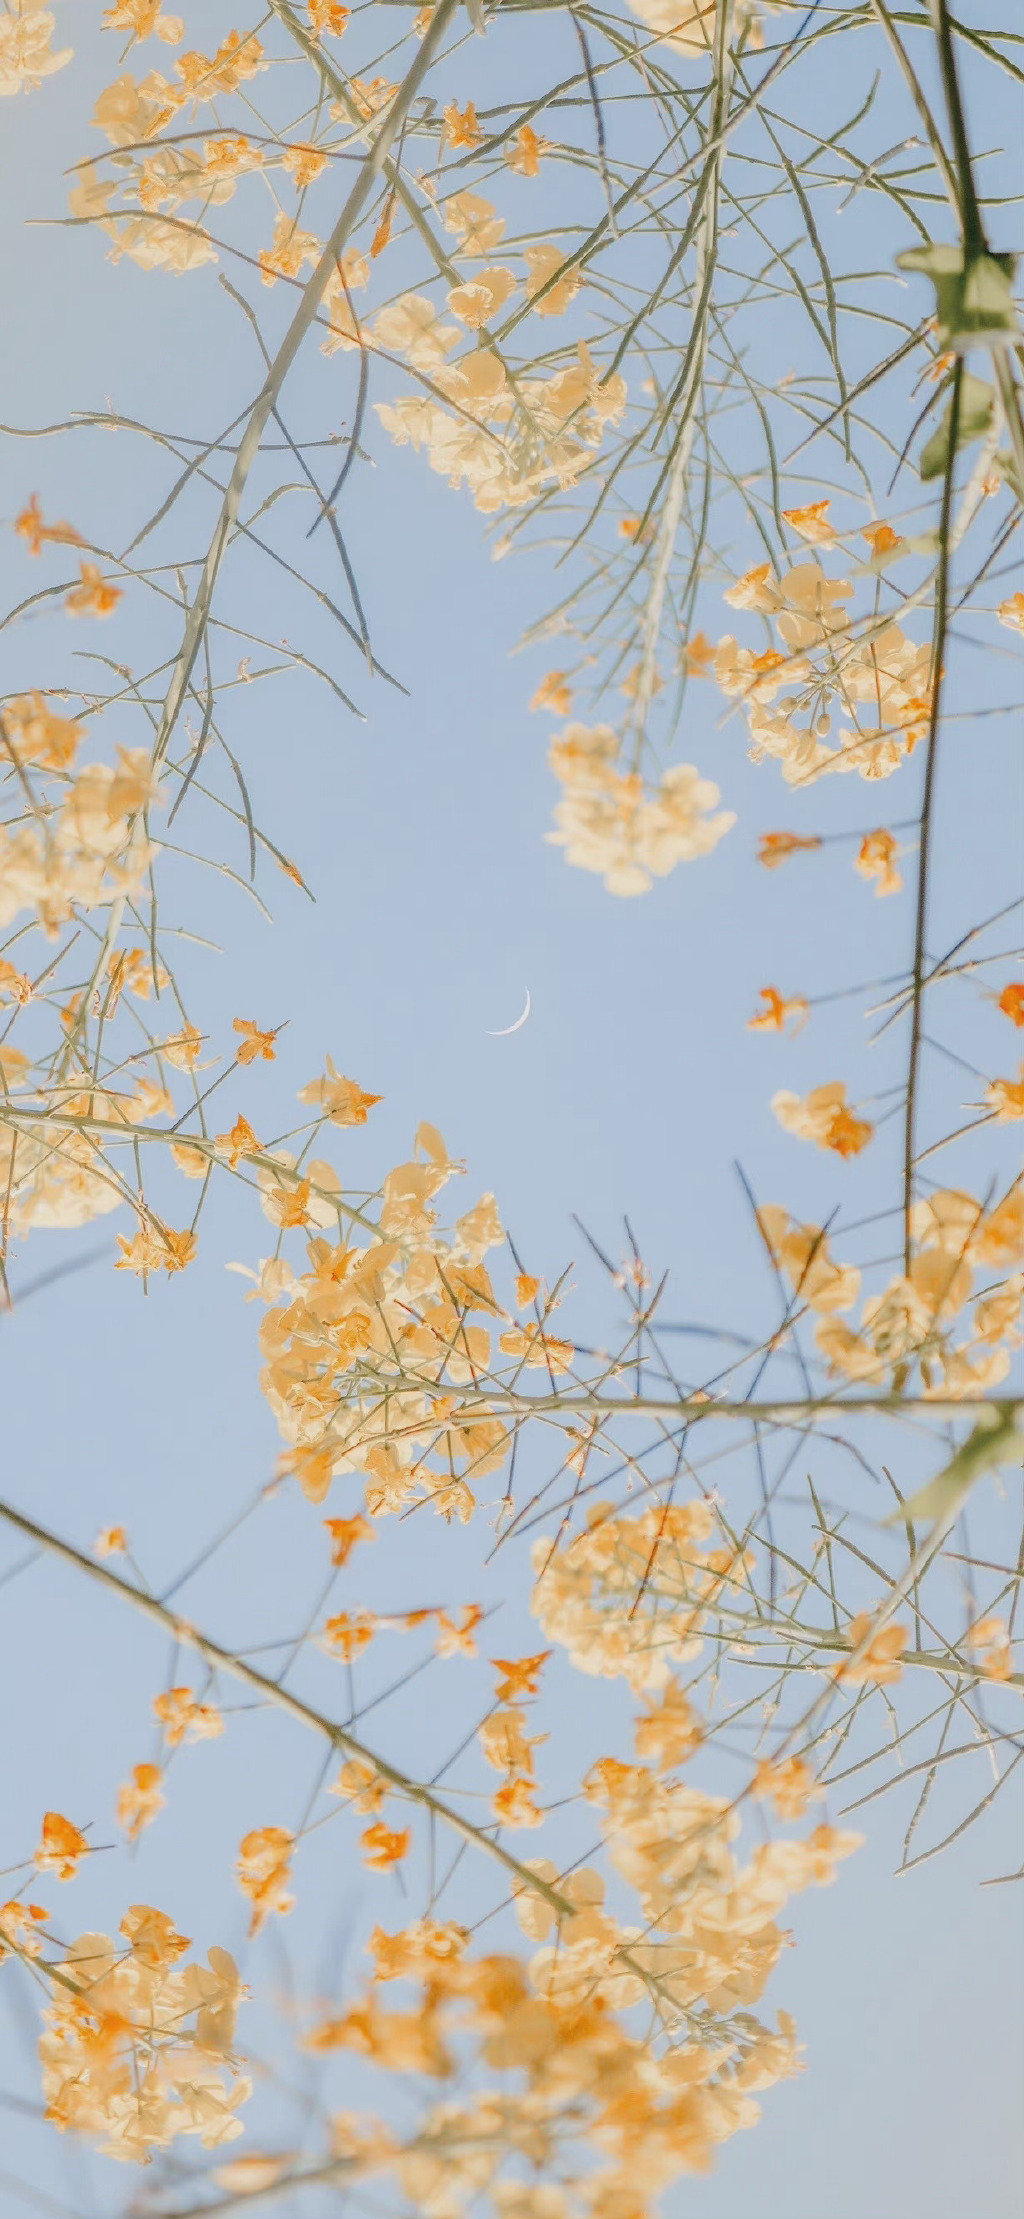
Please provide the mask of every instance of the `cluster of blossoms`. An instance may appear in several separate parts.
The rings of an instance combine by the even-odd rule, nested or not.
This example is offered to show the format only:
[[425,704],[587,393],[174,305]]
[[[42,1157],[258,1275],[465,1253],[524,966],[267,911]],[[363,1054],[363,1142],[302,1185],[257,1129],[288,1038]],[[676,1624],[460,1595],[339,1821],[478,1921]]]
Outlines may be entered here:
[[61,69],[73,57],[70,47],[54,51],[51,44],[55,28],[55,19],[43,0],[16,0],[15,7],[6,9],[0,19],[0,96],[37,89],[44,78]]
[[546,837],[564,848],[569,863],[602,876],[607,890],[625,897],[649,891],[654,878],[666,875],[678,864],[710,853],[736,820],[731,812],[717,810],[720,790],[689,764],[672,766],[654,789],[646,787],[641,775],[620,769],[621,741],[611,726],[571,723],[552,742],[549,761],[565,792],[554,812],[556,829]]
[[[458,1170],[435,1127],[419,1126],[414,1159],[393,1169],[384,1182],[375,1221],[365,1208],[358,1220],[371,1236],[363,1246],[319,1236],[308,1241],[308,1270],[298,1274],[282,1256],[261,1265],[257,1291],[270,1305],[261,1325],[262,1387],[289,1448],[283,1460],[311,1501],[323,1501],[335,1474],[353,1470],[366,1474],[366,1509],[375,1517],[399,1511],[417,1494],[426,1494],[444,1518],[469,1519],[475,1503],[469,1482],[501,1467],[509,1448],[509,1431],[488,1405],[486,1383],[492,1378],[492,1328],[507,1318],[495,1295],[483,1257],[504,1238],[493,1195],[487,1194],[446,1233],[439,1229],[433,1199]],[[259,1167],[264,1209],[277,1225],[337,1222],[337,1202],[313,1163],[304,1178],[279,1155]],[[536,1329],[513,1327],[499,1338],[513,1378],[526,1365],[570,1362],[573,1350]]]
[[889,778],[926,732],[931,710],[931,657],[928,645],[915,645],[896,622],[855,629],[846,605],[854,589],[849,580],[829,578],[816,560],[806,560],[778,578],[766,563],[748,572],[724,597],[733,607],[769,618],[778,641],[758,654],[728,634],[718,642],[709,665],[722,692],[743,704],[750,734],[752,760],[777,759],[788,784],[804,786],[831,772],[855,772],[867,781]]
[[[965,1397],[990,1391],[1008,1375],[1011,1349],[1021,1344],[1020,1318],[1024,1287],[1024,1186],[1019,1182],[990,1210],[963,1191],[942,1189],[912,1207],[911,1226],[914,1248],[909,1275],[896,1274],[882,1292],[865,1300],[856,1329],[842,1315],[855,1307],[860,1291],[860,1271],[834,1262],[822,1228],[795,1223],[784,1209],[768,1206],[759,1210],[759,1224],[772,1256],[789,1281],[799,1302],[817,1315],[816,1344],[832,1370],[852,1380],[882,1384],[888,1375],[904,1383],[915,1363],[920,1370],[921,1392]],[[957,1321],[969,1312],[969,1335],[958,1343],[952,1338]],[[978,1270],[987,1273],[987,1284],[978,1292],[974,1281]]]
[[[682,1504],[653,1505],[637,1515],[620,1516],[605,1502],[590,1505],[587,1528],[556,1549],[548,1539],[538,1539],[532,1552],[536,1578],[531,1607],[547,1638],[566,1649],[575,1668],[593,1676],[624,1676],[634,1692],[664,1688],[671,1666],[700,1654],[704,1618],[728,1595],[736,1596],[746,1589],[752,1558],[726,1541],[709,1546],[720,1525],[711,1502],[698,1499]],[[687,1747],[695,1732],[685,1707],[677,1725]],[[661,1730],[669,1733],[667,1716]]]
[[[394,1934],[376,1928],[370,1944],[376,1970],[366,1995],[342,2014],[320,2021],[307,2039],[316,2053],[348,2050],[392,2070],[418,2072],[442,2081],[473,2064],[488,2073],[488,2084],[473,2096],[428,2107],[415,2146],[403,2148],[383,2126],[362,2120],[356,2138],[338,2142],[372,2170],[390,2170],[416,2207],[446,2219],[486,2192],[498,2219],[611,2219],[618,2213],[642,2214],[679,2173],[706,2171],[718,2145],[759,2117],[754,2092],[799,2070],[794,2028],[783,2014],[774,2034],[745,2010],[704,2012],[698,2033],[666,1998],[645,1960],[657,1950],[605,1914],[601,1875],[586,1868],[559,1882],[553,1864],[533,1865],[544,1895],[525,1882],[516,1890],[519,1921],[536,1940],[557,1931],[526,1963],[513,1953],[470,1957],[465,1929],[426,1918]],[[706,1904],[739,1879],[730,1851],[721,1843],[691,1860],[690,1895]],[[664,2042],[657,2047],[625,2024],[620,2013],[657,1989]],[[412,2009],[384,2008],[379,1988],[396,1980],[415,1987]],[[493,2080],[495,2074],[519,2076],[518,2091]],[[715,1826],[718,1813],[687,1813]]]
[[121,1923],[122,1949],[105,1933],[86,1933],[69,1946],[58,1967],[50,1967],[51,2001],[45,2012],[40,2047],[47,2118],[59,2127],[98,2141],[106,2155],[143,2164],[179,2136],[198,2135],[208,2149],[233,2139],[243,2131],[237,2110],[252,2091],[234,2057],[235,2015],[241,1992],[234,1960],[220,1947],[209,1950],[207,1965],[178,1963],[190,1945],[165,1914],[146,1905],[133,1905]]
[[52,938],[77,909],[94,909],[139,892],[157,850],[147,834],[146,816],[159,800],[159,789],[148,750],[117,748],[115,764],[91,763],[76,771],[75,761],[83,727],[76,719],[57,715],[39,692],[8,699],[1,714],[9,787],[17,793],[17,813],[0,826],[0,925],[8,925],[28,909]]

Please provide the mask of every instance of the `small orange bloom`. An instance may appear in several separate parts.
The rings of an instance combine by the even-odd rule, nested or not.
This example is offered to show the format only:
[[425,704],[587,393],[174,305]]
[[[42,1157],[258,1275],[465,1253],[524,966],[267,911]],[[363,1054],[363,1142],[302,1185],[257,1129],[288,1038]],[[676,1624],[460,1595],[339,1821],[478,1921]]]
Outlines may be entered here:
[[130,1780],[119,1789],[116,1800],[116,1815],[118,1823],[125,1828],[131,1841],[136,1840],[142,1829],[153,1821],[166,1800],[161,1790],[161,1768],[151,1762],[134,1766]]
[[528,177],[535,177],[538,173],[541,156],[549,150],[549,142],[539,137],[528,124],[521,126],[514,139],[506,143],[503,157],[513,172]]
[[1024,634],[1024,592],[1019,591],[1012,596],[999,604],[997,612],[999,620],[1003,625]]
[[523,1308],[534,1302],[541,1289],[541,1281],[532,1275],[525,1273],[519,1273],[516,1278],[515,1287],[516,1302],[518,1307]]
[[81,584],[69,591],[65,599],[65,608],[69,614],[102,617],[110,615],[123,595],[122,590],[103,577],[97,565],[83,560],[79,565]]
[[239,1114],[232,1129],[216,1136],[216,1145],[225,1155],[230,1168],[234,1169],[241,1158],[261,1151],[261,1144],[245,1117]]
[[509,1779],[493,1794],[491,1807],[495,1819],[500,1823],[517,1829],[530,1828],[542,1824],[543,1814],[536,1804],[531,1781],[517,1774]]
[[326,1621],[321,1639],[323,1646],[331,1653],[349,1663],[373,1641],[377,1630],[377,1621],[372,1613],[339,1613]]
[[867,879],[875,879],[875,896],[884,896],[898,891],[902,885],[902,879],[895,865],[898,849],[895,837],[890,831],[881,828],[863,836],[854,865],[855,870]]
[[1024,982],[1013,982],[1003,989],[998,999],[998,1009],[1018,1028],[1024,1027]]
[[702,631],[698,631],[687,643],[683,651],[683,659],[686,671],[690,675],[703,677],[709,675],[713,667],[716,651],[715,646]]
[[777,868],[792,855],[801,851],[811,851],[819,849],[822,844],[820,836],[802,836],[788,832],[771,832],[761,835],[757,859],[760,864],[769,869]]
[[813,545],[832,545],[837,534],[828,521],[830,502],[826,499],[806,506],[782,511],[783,517],[806,542]]
[[355,1545],[362,1540],[376,1537],[371,1522],[359,1514],[351,1518],[326,1518],[323,1523],[331,1538],[331,1560],[333,1565],[340,1567],[344,1566]]
[[116,1554],[126,1554],[128,1550],[128,1538],[126,1530],[122,1525],[116,1525],[101,1530],[94,1544],[94,1553],[101,1558]]
[[398,1830],[389,1829],[382,1821],[377,1821],[365,1830],[361,1838],[361,1847],[364,1862],[370,1870],[385,1870],[399,1862],[408,1854],[411,1838],[410,1829]]
[[45,524],[37,496],[32,494],[26,507],[16,518],[15,530],[26,539],[29,553],[33,556],[40,555],[44,542],[83,545],[82,535],[68,521],[61,521],[49,526]]
[[307,0],[310,32],[314,38],[319,38],[325,31],[336,37],[343,35],[350,18],[350,9],[338,0]]
[[546,709],[559,716],[568,714],[572,707],[573,693],[565,672],[560,670],[553,670],[546,674],[530,701],[529,706],[531,711]]
[[783,1031],[787,1022],[792,1018],[797,1028],[807,1019],[809,1005],[803,996],[783,997],[774,986],[765,986],[760,991],[760,999],[765,1005],[764,1009],[756,1012],[747,1022],[747,1029]]
[[[862,1656],[855,1661],[840,1664],[836,1669],[836,1678],[856,1684],[871,1682],[876,1685],[890,1684],[902,1676],[902,1666],[899,1660],[910,1642],[910,1629],[903,1625],[887,1625],[876,1633]],[[865,1611],[857,1614],[849,1625],[847,1637],[852,1650],[858,1649],[872,1622],[873,1613]]]
[[276,1052],[276,1030],[261,1030],[254,1021],[237,1018],[232,1021],[232,1030],[241,1037],[241,1044],[236,1052],[236,1060],[240,1066],[248,1065],[261,1056],[265,1060],[274,1060]]
[[294,1836],[282,1827],[270,1826],[248,1832],[240,1844],[236,1875],[241,1889],[250,1899],[252,1906],[250,1935],[257,1933],[271,1912],[284,1915],[294,1907],[294,1897],[289,1893],[290,1863],[294,1848]]
[[463,147],[474,149],[482,143],[484,135],[478,123],[474,102],[469,102],[462,112],[454,102],[444,109],[444,120],[448,142],[452,148]]
[[887,524],[882,523],[863,528],[860,535],[868,542],[872,560],[877,561],[894,552],[904,544],[900,536]]
[[53,1872],[60,1881],[67,1881],[75,1877],[79,1860],[88,1852],[88,1843],[83,1833],[63,1815],[54,1811],[44,1813],[40,1846],[35,1853],[35,1864],[38,1870]]
[[499,1676],[496,1694],[499,1704],[514,1701],[538,1693],[540,1670],[553,1652],[549,1649],[542,1652],[518,1659],[495,1658],[491,1661]]

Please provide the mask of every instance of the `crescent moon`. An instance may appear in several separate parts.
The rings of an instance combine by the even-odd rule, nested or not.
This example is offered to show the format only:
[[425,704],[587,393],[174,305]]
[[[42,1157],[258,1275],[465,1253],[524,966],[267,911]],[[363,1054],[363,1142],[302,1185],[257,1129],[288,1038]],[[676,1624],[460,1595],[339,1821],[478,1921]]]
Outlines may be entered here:
[[518,1031],[525,1023],[531,1014],[532,1002],[530,990],[527,988],[525,1006],[519,1018],[508,1027],[495,1030],[488,1029],[488,1037],[506,1037]]

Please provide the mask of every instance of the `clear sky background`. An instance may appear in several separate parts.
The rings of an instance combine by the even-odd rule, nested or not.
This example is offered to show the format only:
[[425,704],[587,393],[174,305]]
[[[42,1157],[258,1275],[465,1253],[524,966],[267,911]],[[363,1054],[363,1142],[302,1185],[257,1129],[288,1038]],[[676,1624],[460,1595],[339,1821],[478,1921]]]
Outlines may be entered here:
[[[879,904],[846,863],[825,873],[812,858],[769,876],[751,864],[759,830],[826,819],[828,792],[796,805],[770,766],[755,770],[712,689],[693,690],[682,754],[716,779],[739,824],[710,860],[680,868],[644,900],[618,903],[544,841],[555,791],[545,763],[546,723],[525,706],[555,648],[509,659],[551,587],[544,555],[493,565],[470,504],[375,434],[376,469],[355,473],[348,529],[377,650],[410,690],[369,689],[354,652],[338,656],[338,675],[369,711],[362,725],[302,680],[235,695],[229,718],[257,811],[315,888],[317,908],[275,877],[273,926],[208,876],[189,878],[189,905],[226,953],[185,959],[203,1021],[220,1037],[238,1012],[288,1027],[279,1064],[247,1084],[244,1105],[259,1129],[274,1129],[326,1052],[385,1101],[364,1131],[337,1136],[342,1177],[372,1187],[428,1117],[470,1166],[465,1201],[491,1187],[528,1266],[552,1280],[571,1257],[585,1316],[601,1306],[573,1212],[618,1257],[625,1210],[654,1273],[673,1269],[667,1315],[760,1330],[773,1294],[734,1165],[741,1161],[758,1198],[791,1202],[804,1219],[827,1215],[844,1176],[864,1213],[891,1197],[897,1145],[891,1126],[849,1172],[782,1135],[767,1107],[777,1085],[803,1090],[855,1061],[843,1005],[822,1011],[794,1044],[749,1035],[744,1022],[766,980],[808,993],[889,973],[911,947],[910,895]],[[1018,1890],[978,1884],[1020,1863],[1020,1798],[1013,1789],[947,1854],[898,1882],[892,1876],[909,1807],[887,1798],[868,1813],[868,1843],[832,1889],[803,1896],[785,1914],[795,1936],[765,2000],[793,2011],[808,2055],[804,2077],[767,2093],[760,2127],[726,2146],[713,2176],[681,2184],[666,2201],[670,2219],[963,2219],[1017,2219],[1024,2187],[1019,2137],[1021,1912]],[[70,1243],[37,1233],[21,1254],[15,1286],[87,1246],[104,1250],[87,1272],[37,1291],[1,1325],[6,1495],[87,1546],[101,1523],[125,1521],[143,1566],[166,1578],[272,1475],[277,1435],[257,1389],[256,1314],[225,1261],[256,1262],[267,1230],[249,1202],[229,1190],[208,1205],[197,1265],[148,1297],[112,1269],[112,1220]],[[238,407],[256,376],[251,344],[211,273],[180,281],[109,264],[96,237],[6,221],[3,420],[28,427],[104,403],[203,434]],[[111,1838],[115,1786],[149,1750],[149,1697],[167,1663],[162,1645],[50,1567],[28,1570],[0,1592],[1,1863],[21,1857],[43,1807],[95,1812],[97,1839]],[[171,1811],[142,1838],[131,1885],[201,1940],[241,1948],[245,1920],[229,1872],[241,1825],[295,1821],[319,1760],[282,1731],[248,1737],[246,1722],[181,1763]],[[1019,665],[990,639],[984,657],[966,644],[953,672],[954,745],[943,760],[938,836],[957,861],[938,877],[936,948],[972,917],[980,880],[1011,896],[1021,801],[1012,720],[965,715],[1019,693]],[[28,447],[4,441],[1,513],[11,520],[29,493],[116,547],[144,513],[142,484],[166,490],[169,468],[119,436],[85,434]],[[91,99],[114,70],[90,5],[65,9],[77,63],[33,98],[4,104],[0,196],[27,217],[63,210],[62,164],[88,145]],[[240,1640],[293,1630],[312,1606],[307,1507],[290,1494],[276,1501],[232,1554],[228,1593],[214,1567],[185,1592],[196,1619]],[[124,2173],[56,2139],[42,2161],[38,2128],[9,2111],[0,2166],[96,2219],[125,2206]],[[387,1532],[389,1574],[364,1573],[392,1606],[470,1592],[467,1545],[434,1521]],[[36,2074],[11,1968],[0,1976],[0,2090],[31,2100]],[[82,1927],[120,1916],[124,1869],[98,1857],[59,1912]],[[0,639],[5,688],[48,682],[38,660],[45,628],[28,624]],[[395,1746],[412,1748],[431,1727],[431,1675],[386,1713]],[[586,1741],[600,1684],[566,1678],[564,1730]],[[326,1914],[341,1952],[366,1890],[346,1878]],[[5,606],[26,588],[22,548],[0,538]],[[300,1972],[325,1977],[298,1915],[288,1939]],[[289,420],[305,431],[313,396],[301,370],[288,397]],[[260,620],[279,631],[265,581],[243,572],[233,590],[263,597]],[[276,1980],[276,1935],[247,1958],[254,1978]],[[887,791],[881,817],[912,813],[910,781]],[[880,1089],[899,1073],[900,1042],[876,1054]],[[1005,849],[990,849],[994,793],[1005,803]],[[510,1039],[489,1036],[518,1016],[528,987],[533,1015]],[[338,421],[351,406],[352,372],[340,357]],[[112,653],[131,633],[126,609],[102,637]],[[324,534],[316,574],[335,590]],[[729,629],[712,597],[706,629]],[[995,1069],[992,1035],[974,1046]]]

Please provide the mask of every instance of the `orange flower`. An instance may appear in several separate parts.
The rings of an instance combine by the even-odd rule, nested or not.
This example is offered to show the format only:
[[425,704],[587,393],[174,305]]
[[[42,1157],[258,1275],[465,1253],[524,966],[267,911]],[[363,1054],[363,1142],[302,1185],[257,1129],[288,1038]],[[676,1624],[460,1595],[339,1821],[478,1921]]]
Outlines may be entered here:
[[771,1107],[780,1124],[796,1137],[812,1141],[845,1157],[859,1153],[871,1139],[874,1129],[870,1122],[856,1117],[847,1105],[845,1082],[834,1081],[813,1089],[804,1100],[788,1090],[780,1090],[772,1099]]
[[340,1613],[326,1620],[321,1639],[323,1645],[330,1653],[350,1662],[371,1643],[377,1630],[377,1621],[372,1613]]
[[79,565],[81,584],[67,593],[64,606],[67,612],[75,616],[86,615],[105,617],[111,614],[122,596],[122,590],[103,577],[97,565],[83,560]]
[[171,1687],[155,1698],[153,1704],[154,1714],[163,1727],[168,1747],[176,1747],[186,1739],[193,1740],[219,1737],[224,1731],[223,1717],[216,1708],[197,1701],[190,1686]]
[[519,1273],[516,1278],[515,1287],[516,1303],[518,1307],[523,1308],[534,1302],[541,1289],[541,1280],[527,1273]]
[[290,1861],[294,1848],[294,1836],[282,1827],[270,1826],[248,1832],[240,1844],[236,1874],[240,1887],[253,1904],[249,1935],[255,1935],[272,1912],[283,1916],[294,1907],[294,1898],[288,1891],[290,1879]]
[[854,865],[855,870],[867,879],[876,879],[875,896],[884,896],[898,891],[903,883],[895,864],[898,849],[896,839],[890,831],[881,828],[863,837]]
[[301,1089],[298,1098],[301,1102],[319,1107],[324,1116],[339,1126],[360,1126],[366,1123],[369,1109],[382,1101],[383,1097],[365,1091],[354,1081],[338,1073],[331,1058],[326,1056],[324,1075]]
[[1003,989],[998,999],[998,1009],[1018,1028],[1024,1027],[1024,982],[1013,982]]
[[[902,1625],[889,1625],[882,1628],[874,1635],[862,1656],[854,1662],[840,1664],[836,1669],[836,1679],[857,1684],[870,1682],[876,1685],[890,1684],[902,1676],[902,1665],[898,1661],[910,1640],[910,1629]],[[849,1625],[847,1637],[852,1649],[857,1649],[864,1640],[872,1621],[872,1612],[864,1611],[856,1615]]]
[[506,143],[503,157],[513,172],[528,177],[537,176],[541,156],[549,150],[549,142],[538,136],[528,124],[520,127],[514,139]]
[[824,1791],[818,1786],[810,1769],[800,1758],[795,1756],[780,1762],[763,1761],[758,1766],[751,1790],[755,1798],[773,1800],[778,1817],[785,1819],[798,1819],[803,1815],[810,1801],[821,1796]]
[[760,999],[765,1005],[764,1009],[755,1013],[747,1022],[747,1029],[775,1030],[782,1032],[788,1020],[792,1018],[798,1028],[806,1020],[808,1013],[808,1003],[803,996],[784,998],[774,986],[765,986],[760,991]]
[[94,1553],[101,1558],[116,1554],[126,1554],[128,1550],[128,1539],[126,1530],[121,1524],[101,1530],[94,1544]]
[[130,1780],[119,1789],[116,1800],[116,1815],[118,1823],[125,1828],[131,1841],[136,1840],[142,1829],[153,1821],[166,1800],[161,1791],[161,1768],[151,1762],[134,1766]]
[[760,836],[757,861],[767,869],[777,868],[792,855],[801,851],[811,851],[821,848],[822,842],[819,836],[802,836],[788,832],[770,832]]
[[374,1815],[383,1808],[386,1784],[367,1759],[349,1759],[343,1764],[337,1777],[327,1791],[351,1802],[356,1811],[364,1815]]
[[572,707],[573,693],[565,672],[560,670],[553,670],[546,674],[530,701],[529,706],[531,711],[546,709],[557,715],[567,715]]
[[346,28],[350,18],[350,9],[338,0],[306,0],[310,31],[315,40],[326,32],[339,38]]
[[197,1062],[202,1046],[202,1036],[193,1025],[187,1024],[179,1034],[170,1036],[161,1044],[161,1052],[174,1067],[183,1070],[192,1070]]
[[474,1603],[463,1606],[461,1624],[457,1623],[448,1613],[441,1611],[436,1612],[437,1634],[435,1646],[437,1654],[446,1658],[461,1654],[472,1657],[477,1654],[475,1635],[484,1615],[482,1605]]
[[75,1878],[79,1859],[88,1852],[88,1843],[83,1833],[63,1815],[54,1811],[44,1813],[40,1846],[35,1853],[35,1864],[38,1870],[53,1872],[61,1882]]
[[1019,591],[1008,599],[999,604],[997,612],[999,620],[1004,626],[1018,631],[1024,634],[1024,592]]
[[398,1830],[389,1829],[382,1821],[377,1821],[364,1831],[361,1837],[361,1847],[364,1862],[370,1870],[385,1870],[402,1860],[408,1854],[411,1838],[410,1829]]
[[900,548],[904,543],[900,536],[887,524],[882,523],[861,529],[861,535],[868,543],[873,561],[878,561]]
[[234,1169],[240,1158],[261,1151],[261,1144],[245,1117],[239,1114],[232,1129],[216,1136],[216,1145],[225,1155],[230,1168]]
[[484,135],[478,123],[474,102],[467,103],[465,110],[461,112],[454,102],[444,109],[444,120],[448,142],[452,148],[463,147],[474,149],[482,143]]
[[702,631],[698,631],[687,643],[683,651],[683,661],[688,674],[701,677],[709,675],[714,663],[715,653],[715,646]]
[[240,1066],[247,1066],[260,1056],[265,1060],[275,1060],[276,1030],[262,1031],[253,1021],[237,1018],[232,1021],[232,1030],[241,1037],[241,1044],[236,1052],[236,1060]]
[[331,1538],[331,1560],[333,1565],[340,1567],[344,1566],[355,1545],[362,1540],[375,1537],[373,1525],[361,1513],[351,1518],[326,1518],[323,1523]]
[[8,996],[23,1006],[31,1000],[33,993],[32,981],[6,960],[0,960],[0,996]]
[[997,1122],[1017,1121],[1024,1118],[1024,1064],[1022,1064],[1020,1077],[1017,1081],[1006,1078],[998,1078],[990,1082],[986,1090],[986,1101]]
[[495,1658],[491,1661],[499,1676],[496,1694],[498,1703],[512,1702],[538,1693],[540,1670],[553,1652],[548,1649],[542,1652],[518,1659]]
[[826,499],[801,508],[788,509],[782,512],[784,518],[805,541],[813,545],[832,545],[837,535],[828,520],[830,501]]
[[506,1781],[493,1795],[491,1807],[494,1817],[499,1823],[518,1829],[535,1827],[543,1823],[543,1815],[534,1801],[532,1784],[520,1775]]
[[285,147],[282,156],[282,166],[290,173],[297,190],[302,190],[317,180],[326,166],[326,155],[316,146],[307,142],[292,142]]
[[196,1257],[198,1246],[197,1234],[187,1229],[177,1231],[169,1227],[142,1227],[131,1240],[118,1235],[118,1245],[122,1252],[115,1266],[115,1270],[129,1270],[139,1275],[162,1269],[170,1274],[183,1269]]
[[980,1669],[986,1677],[995,1681],[1004,1681],[1010,1677],[1014,1665],[1007,1626],[1001,1617],[990,1615],[977,1620],[965,1636],[969,1647],[980,1653]]
[[44,521],[37,496],[32,494],[26,508],[16,517],[15,530],[27,540],[29,554],[39,556],[45,542],[83,545],[82,535],[66,520],[47,527]]

